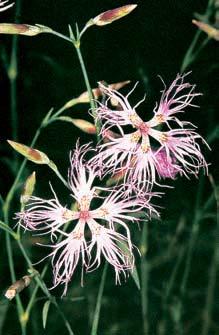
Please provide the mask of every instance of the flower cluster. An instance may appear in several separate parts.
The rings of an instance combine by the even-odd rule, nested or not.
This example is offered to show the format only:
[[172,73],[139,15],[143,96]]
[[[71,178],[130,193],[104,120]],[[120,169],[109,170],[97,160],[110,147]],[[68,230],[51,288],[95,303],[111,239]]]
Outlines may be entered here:
[[[137,223],[140,219],[139,212],[145,211],[149,218],[152,213],[158,214],[151,203],[151,198],[155,195],[152,191],[153,184],[158,184],[157,177],[175,179],[178,174],[188,176],[192,174],[197,175],[200,168],[207,170],[207,164],[202,154],[199,142],[206,143],[195,130],[195,126],[188,122],[180,120],[176,115],[183,112],[187,106],[195,106],[192,101],[198,94],[194,92],[195,86],[184,82],[185,76],[178,75],[170,87],[164,89],[159,103],[154,110],[154,116],[148,121],[143,121],[140,116],[136,113],[136,109],[142,101],[132,108],[127,99],[133,90],[126,96],[111,88],[100,84],[100,89],[108,98],[105,103],[99,103],[96,114],[102,126],[101,133],[105,141],[97,146],[97,150],[92,150],[89,145],[77,146],[70,156],[71,164],[68,177],[68,184],[75,206],[70,209],[60,203],[52,188],[53,198],[48,200],[32,196],[24,210],[16,215],[21,226],[25,229],[41,235],[49,235],[51,243],[47,246],[52,249],[49,255],[52,259],[52,263],[54,275],[54,287],[60,284],[64,284],[64,294],[79,262],[83,271],[89,272],[99,267],[102,257],[111,264],[115,270],[116,282],[120,282],[120,274],[126,275],[133,269],[134,261],[133,247],[128,223]],[[114,187],[95,187],[96,179],[102,179],[109,174],[116,179],[116,175],[122,176]],[[110,101],[119,108],[111,109],[109,105]],[[131,126],[134,131],[126,133],[127,126]],[[94,153],[93,158],[86,160],[88,154]]]
[[[195,127],[189,122],[179,120],[176,114],[184,112],[185,108],[189,106],[198,107],[192,103],[194,98],[200,94],[194,92],[196,86],[184,82],[186,75],[178,75],[171,85],[168,89],[164,88],[159,104],[155,107],[153,117],[148,121],[143,121],[141,117],[137,114],[136,109],[143,100],[133,107],[129,103],[128,98],[134,89],[125,97],[117,91],[100,84],[100,88],[108,98],[105,104],[100,103],[96,112],[102,124],[102,135],[109,134],[107,142],[99,145],[99,153],[94,157],[93,161],[94,165],[96,164],[104,171],[115,174],[123,171],[125,179],[128,184],[136,185],[139,190],[150,188],[157,182],[157,175],[161,178],[169,178],[174,179],[178,173],[187,176],[191,174],[197,175],[202,166],[207,172],[207,164],[201,152],[199,141],[207,144],[201,136],[195,131]],[[113,101],[119,108],[115,110],[109,107],[109,101]],[[131,126],[134,131],[126,133],[127,126]]]
[[[90,149],[88,145],[81,146],[77,145],[71,156],[71,166],[69,170],[69,186],[72,196],[76,203],[77,210],[72,210],[62,206],[53,190],[54,198],[47,200],[36,197],[31,197],[25,211],[17,213],[17,217],[24,228],[32,231],[38,234],[49,234],[52,244],[48,245],[53,249],[51,253],[54,276],[54,286],[61,284],[65,285],[64,295],[66,292],[67,286],[72,276],[79,261],[81,261],[82,268],[87,272],[92,271],[100,265],[102,256],[114,267],[116,276],[116,281],[120,283],[120,274],[126,275],[128,270],[132,270],[134,265],[133,246],[131,240],[130,232],[126,222],[137,222],[138,220],[134,214],[144,208],[153,209],[149,202],[150,194],[147,202],[134,195],[128,198],[124,197],[122,192],[117,188],[99,188],[94,185],[94,181],[97,177],[97,172],[84,161],[84,157]],[[94,209],[91,208],[91,202],[95,204],[95,200],[101,204]],[[118,232],[119,226],[124,229],[124,234]],[[65,228],[68,222],[68,229]],[[101,191],[103,195],[99,195]]]

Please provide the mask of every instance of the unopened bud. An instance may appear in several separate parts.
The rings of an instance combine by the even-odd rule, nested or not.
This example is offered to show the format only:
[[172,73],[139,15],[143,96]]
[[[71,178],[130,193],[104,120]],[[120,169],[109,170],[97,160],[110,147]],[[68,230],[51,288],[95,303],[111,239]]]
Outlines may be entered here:
[[18,280],[10,286],[7,290],[5,294],[5,297],[10,300],[11,300],[20,292],[29,285],[32,279],[32,276],[27,275]]
[[29,199],[32,195],[35,187],[36,181],[36,176],[34,171],[27,179],[24,185],[24,186],[20,199],[21,204],[25,205],[28,201]]
[[64,116],[62,116],[58,118],[63,121],[69,122],[71,123],[84,132],[90,134],[94,134],[96,133],[96,129],[95,125],[88,121],[81,119],[75,119],[70,117]]
[[[115,83],[110,84],[107,86],[111,89],[119,90],[121,88],[130,83],[130,81],[128,80],[126,81]],[[86,91],[81,94],[78,98],[72,100],[76,100],[78,104],[79,103],[88,103],[89,101],[89,95],[87,91]],[[97,88],[92,89],[92,93],[95,99],[98,99],[101,95],[102,97],[103,93],[100,89],[99,87]]]
[[51,29],[50,28],[38,25],[19,24],[9,23],[0,23],[0,34],[14,34],[30,36],[34,36],[39,34],[42,33],[51,31]]
[[72,99],[67,102],[66,103],[63,108],[66,109],[70,108],[77,104],[78,102],[76,98],[74,98]]
[[214,27],[206,23],[200,21],[194,20],[192,20],[192,23],[196,25],[199,29],[205,32],[209,37],[210,38],[212,38],[218,41],[219,41],[219,29],[217,29]]
[[20,143],[9,140],[7,142],[18,152],[29,160],[37,164],[49,164],[50,160],[47,155],[40,151],[32,148]]
[[127,15],[137,7],[137,4],[133,4],[131,5],[127,5],[110,10],[104,12],[100,14],[94,18],[89,21],[88,24],[87,24],[88,26],[90,21],[90,25],[95,24],[93,25],[101,26],[105,25],[110,24],[114,21],[119,19]]

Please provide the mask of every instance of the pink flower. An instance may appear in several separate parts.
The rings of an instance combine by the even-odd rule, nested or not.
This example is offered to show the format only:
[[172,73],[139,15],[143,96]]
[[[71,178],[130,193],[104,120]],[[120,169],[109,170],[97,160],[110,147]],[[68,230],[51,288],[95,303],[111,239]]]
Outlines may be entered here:
[[179,171],[180,173],[180,167],[176,164],[176,160],[174,156],[173,158],[172,155],[167,155],[166,151],[164,149],[160,149],[162,150],[156,152],[156,160],[158,161],[157,168],[157,172],[160,177],[164,178],[168,178],[175,179],[175,178]]
[[191,123],[185,121],[181,121],[174,115],[178,113],[184,113],[186,108],[189,106],[194,107],[199,107],[192,103],[194,97],[201,95],[200,93],[195,93],[194,91],[196,86],[189,83],[184,83],[184,79],[189,73],[186,74],[182,75],[178,74],[176,78],[167,90],[165,86],[165,88],[162,92],[162,97],[161,95],[160,103],[155,107],[154,112],[154,116],[150,122],[150,127],[154,127],[158,125],[163,122],[167,124],[170,129],[169,121],[174,121],[179,124],[180,128]]
[[73,220],[77,218],[75,213],[60,204],[53,190],[54,197],[56,198],[52,199],[46,200],[36,197],[31,196],[24,212],[17,213],[15,218],[19,219],[20,224],[24,229],[31,230],[35,231],[42,235],[47,233],[51,234],[51,238],[53,241],[53,237],[56,237],[56,232],[59,232],[59,228],[61,228],[67,221]]
[[[136,112],[136,108],[144,99],[133,107],[129,104],[128,97],[133,90],[125,97],[120,93],[100,83],[100,88],[109,98],[105,104],[100,103],[96,111],[97,114],[103,124],[101,134],[113,134],[112,130],[118,131],[116,136],[108,135],[108,142],[99,145],[100,152],[91,160],[91,164],[96,164],[106,173],[118,174],[121,170],[125,171],[125,182],[137,186],[139,190],[150,189],[157,180],[157,175],[161,178],[169,178],[174,179],[178,173],[186,175],[193,174],[197,175],[200,169],[203,168],[207,171],[207,164],[201,150],[200,143],[207,144],[199,134],[192,127],[194,126],[189,122],[179,120],[175,115],[179,113],[183,113],[187,106],[198,107],[191,102],[199,94],[194,92],[195,86],[188,83],[184,83],[185,75],[178,75],[169,88],[164,90],[159,104],[155,109],[153,118],[145,122]],[[119,108],[119,110],[108,108],[109,100],[116,101]],[[132,126],[133,132],[126,133],[127,126]]]
[[[114,268],[117,282],[120,282],[120,274],[126,275],[128,270],[132,270],[134,265],[133,246],[131,240],[131,236],[127,222],[138,222],[135,213],[147,207],[151,211],[152,206],[136,196],[125,197],[119,188],[114,189],[106,188],[99,188],[93,185],[96,178],[99,172],[85,162],[85,155],[90,149],[88,145],[80,147],[78,144],[71,156],[71,167],[69,170],[69,186],[72,192],[72,196],[75,200],[77,205],[75,210],[68,209],[60,204],[54,192],[54,199],[46,200],[40,198],[32,197],[25,211],[17,214],[21,225],[25,228],[41,234],[48,234],[52,240],[52,244],[48,245],[52,249],[51,253],[54,277],[54,287],[60,284],[65,284],[64,294],[66,294],[68,284],[79,262],[81,262],[82,267],[82,271],[91,271],[100,265],[102,255]],[[97,208],[93,209],[92,201],[96,198],[101,203]],[[58,242],[54,242],[54,235],[58,238]],[[117,228],[121,228],[121,232],[117,232]],[[101,190],[104,195],[99,195]],[[65,228],[68,221],[67,230]]]

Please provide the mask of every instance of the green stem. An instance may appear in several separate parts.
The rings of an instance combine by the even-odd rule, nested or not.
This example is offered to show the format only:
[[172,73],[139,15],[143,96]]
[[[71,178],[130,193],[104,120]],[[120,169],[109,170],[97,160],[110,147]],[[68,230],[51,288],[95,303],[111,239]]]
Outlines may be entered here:
[[215,246],[209,273],[209,281],[207,289],[207,293],[205,306],[204,313],[204,318],[201,335],[208,335],[210,331],[211,318],[212,310],[214,304],[215,294],[216,283],[217,277],[217,273],[219,265],[219,195],[218,190],[215,184],[214,183],[213,178],[210,177],[211,181],[214,191],[217,209],[217,224],[215,238]]
[[0,228],[8,233],[14,237],[14,239],[16,239],[17,241],[18,236],[8,225],[1,221],[0,222]]
[[66,319],[64,314],[57,303],[58,302],[54,302],[55,307],[56,307],[59,314],[63,320],[64,323],[66,328],[68,331],[70,335],[75,335],[71,328],[71,326],[67,319]]
[[[32,308],[35,301],[36,296],[38,291],[39,286],[38,283],[37,284],[34,288],[33,292],[29,301],[26,309],[26,313],[27,313],[29,317],[30,313],[30,312]],[[45,275],[48,268],[48,265],[44,266],[43,270],[40,276],[41,278],[42,279],[43,279]]]
[[[18,36],[14,35],[12,40],[12,44],[11,57],[10,64],[7,71],[10,84],[10,97],[11,107],[10,105],[11,113],[11,123],[12,137],[16,142],[18,130],[17,104],[17,73],[18,75],[17,66],[17,56],[18,40]],[[14,264],[11,239],[10,234],[7,230],[5,236],[7,254],[10,272],[12,282],[16,281],[15,269]],[[19,294],[16,297],[16,303],[22,335],[26,335],[26,322],[22,319],[24,315],[24,311],[22,303]],[[8,218],[9,213],[7,204],[6,207],[4,205],[3,208],[4,220],[7,226],[9,224],[9,216]],[[18,0],[16,4],[15,18],[15,22],[17,22],[17,17],[19,16],[21,7],[21,0]],[[15,160],[14,162],[16,169],[17,161],[17,155],[14,156]]]
[[[200,52],[206,45],[210,39],[207,37],[203,42],[196,52],[195,53],[195,49],[202,31],[198,30],[195,35],[183,59],[180,71],[182,73],[195,61]],[[213,5],[215,0],[209,0],[207,7],[203,16],[203,18],[204,16],[207,20],[210,14],[211,8]]]
[[[15,269],[14,264],[12,248],[12,245],[9,232],[6,231],[5,238],[7,254],[9,267],[11,278],[12,283],[16,281]],[[16,295],[16,302],[17,310],[19,318],[20,325],[21,327],[22,335],[25,335],[26,333],[26,324],[22,318],[24,314],[24,309],[19,295]],[[8,213],[5,213],[4,217],[6,222],[8,223]]]
[[185,72],[185,71],[191,63],[195,60],[193,56],[193,53],[196,45],[198,41],[202,31],[198,30],[195,35],[183,59],[182,64],[180,70],[181,73]]
[[100,284],[97,299],[96,306],[94,314],[92,327],[91,331],[91,335],[97,335],[98,326],[99,322],[101,306],[102,302],[103,292],[105,284],[107,272],[108,267],[108,263],[106,262],[104,266],[104,267]]
[[195,245],[196,240],[199,232],[199,223],[201,215],[200,210],[201,209],[196,209],[196,211],[193,224],[192,229],[191,235],[188,247],[188,251],[185,265],[185,269],[182,278],[182,280],[180,288],[181,298],[183,299],[185,295],[188,279],[189,274],[191,267],[192,257]]
[[63,183],[67,188],[70,188],[67,181],[63,178],[57,167],[53,161],[50,161],[48,165],[55,173],[57,176]]
[[[86,87],[89,97],[90,102],[90,106],[92,110],[92,113],[94,113],[95,105],[94,101],[93,100],[93,96],[92,91],[88,77],[87,72],[86,70],[84,61],[82,56],[81,51],[79,46],[75,46],[75,47],[80,64],[84,79]],[[96,116],[94,114],[92,115]]]
[[14,35],[13,37],[12,44],[12,48],[11,59],[10,64],[8,70],[8,75],[10,82],[10,90],[11,110],[11,120],[12,138],[15,142],[17,140],[18,134],[18,127],[17,106],[17,74],[18,76],[17,69],[17,53],[18,35]]
[[142,313],[143,329],[143,333],[144,335],[148,335],[149,331],[148,314],[148,291],[149,271],[150,271],[148,261],[146,258],[146,254],[148,245],[148,224],[149,223],[145,222],[143,228],[142,234],[141,249],[142,256],[141,257],[141,297]]
[[[10,62],[7,72],[10,83],[10,97],[11,107],[10,105],[11,113],[11,124],[12,136],[13,140],[17,141],[18,127],[17,106],[17,82],[18,70],[17,63],[18,41],[18,35],[15,34],[12,38],[12,44]],[[15,23],[18,23],[18,17],[20,16],[21,6],[21,0],[16,1],[15,18]]]
[[[34,291],[31,302],[29,303],[27,308],[26,311],[27,315],[29,315],[30,310],[34,301],[34,299],[37,293],[38,289],[38,287],[41,287],[42,290],[47,297],[55,306],[59,314],[62,318],[65,325],[70,335],[74,335],[74,334],[68,321],[65,317],[63,313],[60,308],[55,299],[51,294],[45,284],[43,280],[42,281],[42,276],[44,276],[47,270],[47,266],[45,266],[41,275],[37,275],[34,277],[37,284]],[[30,260],[27,254],[25,249],[22,244],[20,240],[18,240],[18,244],[21,251],[28,265],[31,270],[35,270],[34,269]]]
[[76,40],[73,38],[67,37],[67,36],[60,33],[51,29],[49,29],[48,32],[69,42],[73,44],[76,50],[79,61],[84,79],[87,91],[89,96],[90,104],[90,105],[92,112],[93,117],[94,117],[98,141],[99,139],[100,130],[101,126],[100,123],[97,118],[95,112],[96,105],[94,99],[93,100],[93,95],[91,87],[87,73],[85,65],[82,54],[80,48],[80,39]]
[[198,187],[194,215],[194,220],[193,222],[191,234],[189,242],[187,256],[185,262],[185,267],[180,287],[180,299],[181,297],[180,304],[180,314],[177,319],[178,321],[177,320],[178,329],[182,330],[183,326],[182,317],[183,302],[185,297],[188,280],[191,269],[192,259],[193,253],[195,246],[196,241],[198,236],[200,227],[199,223],[203,213],[203,209],[201,207],[201,197],[203,193],[204,182],[204,178],[202,174],[201,176]]
[[65,35],[51,29],[52,30],[50,30],[46,33],[50,33],[67,41],[71,43],[73,43],[73,40]]
[[83,75],[86,87],[89,96],[91,111],[92,109],[92,114],[94,118],[95,122],[96,132],[97,130],[97,137],[99,141],[99,139],[100,130],[101,126],[100,123],[97,118],[97,116],[95,112],[96,105],[93,98],[93,95],[90,83],[88,77],[85,65],[80,48],[80,43],[74,43],[74,44],[77,54],[81,68]]

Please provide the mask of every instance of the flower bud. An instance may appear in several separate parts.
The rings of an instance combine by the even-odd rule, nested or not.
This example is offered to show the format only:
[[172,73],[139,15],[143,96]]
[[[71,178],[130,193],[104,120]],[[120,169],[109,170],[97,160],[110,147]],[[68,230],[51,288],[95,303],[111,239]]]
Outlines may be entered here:
[[[110,84],[107,86],[111,89],[119,90],[121,88],[130,83],[130,81],[128,80],[126,81],[115,83]],[[87,91],[83,92],[78,98],[72,100],[76,100],[78,104],[79,103],[89,103],[89,95]],[[93,88],[92,91],[94,98],[97,99],[101,96],[102,96],[102,90],[101,92],[100,88]]]
[[5,297],[10,300],[11,300],[20,292],[30,284],[32,277],[32,276],[27,275],[18,280],[10,286],[7,290],[5,294]]
[[194,20],[192,20],[192,23],[196,25],[199,29],[205,32],[209,37],[210,38],[212,38],[218,41],[219,41],[219,29],[217,29],[214,27],[206,23],[200,21]]
[[32,148],[20,143],[9,140],[7,142],[18,152],[29,160],[37,164],[49,164],[50,160],[47,155],[40,151]]
[[48,31],[48,27],[46,31],[43,26],[41,27],[42,26],[24,24],[6,23],[0,23],[0,34],[14,34],[30,36],[34,36],[44,32],[46,32]]
[[69,122],[71,123],[84,132],[90,134],[94,134],[96,133],[96,129],[95,125],[88,121],[81,119],[75,119],[70,117],[64,116],[62,116],[58,118],[63,121]]
[[34,171],[27,179],[24,185],[24,186],[20,199],[21,204],[24,205],[28,202],[29,199],[32,195],[35,187],[36,181],[36,176]]
[[127,15],[137,7],[137,4],[133,4],[131,5],[127,5],[123,6],[110,10],[107,11],[100,14],[94,18],[90,20],[91,25],[93,24],[99,26],[101,26],[109,24],[116,20],[117,20]]

